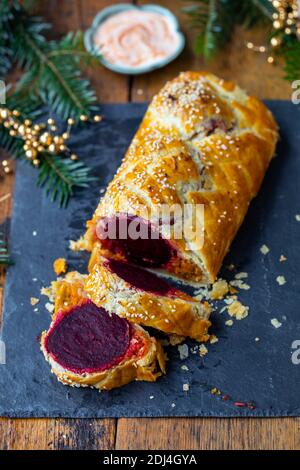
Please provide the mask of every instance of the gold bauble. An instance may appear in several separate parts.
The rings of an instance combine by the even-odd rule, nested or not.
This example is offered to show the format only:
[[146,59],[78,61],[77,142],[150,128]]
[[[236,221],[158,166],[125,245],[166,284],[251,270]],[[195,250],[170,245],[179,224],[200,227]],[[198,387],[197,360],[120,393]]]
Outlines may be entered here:
[[22,123],[18,128],[18,130],[17,128],[18,132],[21,136],[25,135],[25,127]]
[[32,149],[27,150],[25,153],[26,157],[30,159],[34,159],[36,157],[37,153],[37,151],[36,150],[32,148]]
[[9,115],[10,114],[8,110],[3,108],[0,108],[0,115],[2,119],[7,119],[7,118]]
[[280,45],[281,41],[279,38],[274,37],[272,38],[271,38],[270,42],[273,47],[275,47],[279,45]]
[[47,132],[44,133],[40,136],[39,141],[43,144],[49,146],[52,142],[52,136]]
[[56,152],[56,148],[55,143],[54,145],[53,143],[49,145],[48,150],[49,152],[54,153]]
[[61,136],[56,135],[53,139],[55,144],[63,144],[64,140]]

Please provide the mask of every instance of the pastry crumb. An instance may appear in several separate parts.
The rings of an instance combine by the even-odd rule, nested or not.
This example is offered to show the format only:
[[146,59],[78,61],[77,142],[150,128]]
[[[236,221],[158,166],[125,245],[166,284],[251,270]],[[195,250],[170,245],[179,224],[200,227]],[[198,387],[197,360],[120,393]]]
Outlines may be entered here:
[[255,339],[256,342],[259,342],[260,340],[259,336],[258,338],[257,336]]
[[212,291],[210,293],[210,298],[213,300],[219,300],[223,298],[228,292],[229,288],[228,284],[226,280],[220,279],[215,282],[212,287]]
[[150,398],[148,399],[154,399],[154,396],[152,395],[148,397]]
[[216,335],[211,335],[209,340],[210,344],[214,344],[218,342],[219,341]]
[[42,295],[48,297],[51,302],[54,302],[55,298],[55,295],[54,290],[51,286],[49,287],[42,287],[40,291]]
[[238,320],[241,320],[247,317],[248,315],[249,307],[243,305],[240,301],[236,300],[228,306],[228,309],[227,309],[230,316],[234,317]]
[[283,255],[281,255],[279,259],[280,262],[284,262],[288,259]]
[[281,327],[282,325],[281,321],[280,323],[279,320],[277,318],[273,318],[272,320],[271,318],[271,323],[276,329]]
[[201,344],[199,347],[199,355],[202,357],[204,357],[206,354],[207,356],[208,350],[204,344]]
[[178,346],[179,356],[180,354],[180,359],[182,360],[186,359],[189,355],[189,353],[188,346],[185,344],[183,344]]
[[55,274],[59,276],[59,275],[64,274],[67,272],[68,268],[67,262],[65,258],[58,258],[54,261],[53,266],[53,267]]
[[286,282],[286,280],[284,276],[280,275],[281,276],[277,276],[276,280],[279,285],[281,286],[285,284]]
[[210,391],[211,394],[216,395],[221,395],[221,391],[215,387],[213,387]]
[[188,383],[184,383],[183,386],[183,391],[187,391],[185,392],[189,391],[189,384]]
[[170,345],[175,346],[180,344],[186,339],[184,338],[186,337],[175,334],[170,334],[169,337],[169,344],[172,344]]
[[202,287],[200,288],[194,292],[194,297],[195,299],[200,301],[204,298],[207,298],[209,296],[209,292],[207,287]]
[[246,283],[241,279],[237,279],[230,282],[230,285],[234,287],[237,287],[242,290],[249,290],[251,286]]
[[300,214],[296,214],[295,217],[296,221],[300,222]]
[[234,264],[231,263],[231,264],[227,266],[227,268],[229,271],[233,271],[235,268]]
[[226,321],[225,324],[226,326],[230,326],[230,328],[233,324],[233,320],[230,319]]
[[30,302],[32,306],[36,305],[39,301],[39,299],[35,297],[31,297],[30,300]]
[[234,287],[230,285],[229,288],[229,293],[232,295],[236,294],[237,292],[238,294],[238,290]]
[[248,273],[246,272],[240,272],[235,275],[235,279],[243,279],[248,278]]
[[174,403],[172,403],[171,406],[173,408],[177,405]]
[[[237,301],[237,296],[235,295],[231,295],[233,296],[226,296],[228,297],[224,299],[224,302],[228,305],[232,304],[236,299]],[[225,308],[227,308],[226,306]]]
[[188,366],[184,365],[182,365],[181,368],[182,370],[187,371],[189,370]]
[[263,244],[260,249],[260,250],[263,255],[267,255],[265,254],[269,253],[270,250],[267,245]]
[[49,302],[48,301],[45,305],[45,307],[48,311],[49,313],[53,313],[54,309],[54,304],[53,304]]

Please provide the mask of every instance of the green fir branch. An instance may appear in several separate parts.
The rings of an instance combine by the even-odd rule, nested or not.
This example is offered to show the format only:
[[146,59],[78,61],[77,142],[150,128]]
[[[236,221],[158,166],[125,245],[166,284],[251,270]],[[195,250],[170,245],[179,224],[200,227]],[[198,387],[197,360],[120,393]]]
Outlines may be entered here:
[[45,188],[46,194],[50,196],[51,201],[57,201],[61,207],[66,207],[75,187],[87,187],[96,178],[90,176],[89,169],[82,162],[74,161],[44,152],[39,169],[38,185]]
[[195,0],[183,9],[190,19],[191,24],[197,32],[195,44],[195,51],[197,55],[201,55],[207,60],[213,58],[220,49],[228,43],[231,38],[235,25],[242,24],[247,27],[251,27],[262,21],[270,23],[272,17],[273,7],[271,3],[267,0]]
[[4,239],[3,233],[0,233],[0,265],[3,266],[7,266],[12,264],[12,261],[9,254],[7,245],[5,240]]
[[96,96],[88,80],[82,76],[81,70],[82,66],[95,63],[98,57],[90,54],[85,50],[82,32],[70,33],[59,41],[47,40],[45,34],[52,27],[37,16],[30,16],[18,1],[0,0],[0,52],[2,51],[0,62],[0,78],[5,78],[6,73],[12,65],[12,60],[23,70],[23,74],[17,84],[12,95],[20,111],[25,111],[23,97],[34,102],[36,107],[46,104],[63,119],[72,117],[77,121],[82,114],[89,116],[95,110]]
[[[13,0],[0,0],[0,79],[5,79],[7,74],[13,66],[17,65],[23,72],[20,79],[15,86],[7,84],[7,106],[11,109],[18,109],[21,113],[23,121],[26,117],[34,121],[44,111],[46,106],[55,114],[65,120],[70,117],[78,121],[81,115],[90,116],[95,110],[96,96],[88,80],[82,76],[82,67],[96,63],[97,55],[93,56],[85,50],[82,32],[70,33],[60,40],[48,40],[45,35],[51,26],[40,17],[30,15],[20,2]],[[51,200],[56,201],[62,206],[66,205],[75,187],[86,187],[93,178],[89,175],[89,170],[83,163],[73,161],[63,155],[54,155],[46,152],[41,155],[39,169],[38,184],[44,187]],[[0,146],[15,158],[25,158],[22,139],[9,135],[9,130],[0,125]]]
[[285,73],[285,78],[292,82],[296,80],[300,80],[300,42],[296,39],[289,41],[282,49],[282,53],[285,61],[285,65],[284,69]]
[[[76,187],[87,187],[95,178],[90,173],[90,169],[83,162],[73,161],[63,155],[55,155],[45,152],[41,156],[41,163],[38,169],[38,185],[45,188],[46,193],[50,198],[52,202],[57,201],[60,207],[66,207],[70,198],[73,194]],[[6,128],[0,126],[0,140],[2,148],[8,152],[14,158],[19,158],[24,157],[23,140],[11,136]]]

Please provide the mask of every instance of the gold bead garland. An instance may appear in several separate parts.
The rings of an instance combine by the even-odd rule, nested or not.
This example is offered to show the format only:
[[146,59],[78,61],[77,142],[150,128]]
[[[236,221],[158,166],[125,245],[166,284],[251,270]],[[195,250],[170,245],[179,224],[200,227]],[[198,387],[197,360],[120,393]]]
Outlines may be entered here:
[[267,62],[271,64],[275,61],[273,51],[282,44],[282,38],[285,34],[288,36],[294,34],[300,41],[300,28],[299,7],[298,0],[270,0],[275,11],[272,16],[272,26],[275,34],[270,40],[269,47],[255,45],[250,41],[246,43],[247,48],[256,52],[264,53],[268,52]]
[[[70,137],[71,127],[76,123],[73,118],[67,118],[67,130],[60,134],[56,134],[57,126],[54,118],[49,118],[46,123],[33,124],[31,120],[25,119],[23,122],[20,118],[20,112],[17,110],[10,110],[4,107],[0,107],[0,124],[9,129],[9,133],[12,137],[21,138],[24,142],[23,147],[26,158],[35,166],[39,166],[43,151],[54,155],[63,154],[72,160],[77,160],[78,156],[71,153],[69,148],[67,147],[66,142]],[[3,172],[10,173],[9,165],[7,160],[2,160]],[[95,115],[93,119],[96,124],[103,119],[100,115]],[[80,121],[85,122],[89,119],[87,115],[80,115]]]

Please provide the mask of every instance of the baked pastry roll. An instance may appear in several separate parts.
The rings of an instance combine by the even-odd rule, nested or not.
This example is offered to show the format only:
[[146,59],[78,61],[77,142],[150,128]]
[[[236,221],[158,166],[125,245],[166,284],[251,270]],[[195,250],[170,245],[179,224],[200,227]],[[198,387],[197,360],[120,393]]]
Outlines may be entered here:
[[[278,134],[276,124],[271,113],[260,100],[248,95],[236,85],[205,72],[185,72],[166,84],[153,99],[119,169],[100,202],[91,221],[87,221],[87,233],[74,247],[91,251],[90,270],[97,261],[99,249],[104,256],[120,258],[180,279],[185,282],[197,284],[213,282],[232,241],[245,216],[250,201],[257,193],[274,152]],[[191,219],[188,233],[176,238],[170,231],[170,225],[178,222],[171,219],[166,221],[158,215],[160,206],[174,206],[184,209],[187,204],[193,208],[204,207],[204,223],[196,210]],[[147,239],[123,238],[119,234],[121,222],[129,226],[132,222],[152,236]],[[115,235],[107,235],[110,224],[117,227]]]
[[65,279],[54,282],[52,286],[53,291],[56,296],[55,310],[49,330],[42,333],[41,340],[41,347],[46,360],[50,363],[52,371],[63,384],[74,386],[89,386],[99,389],[109,390],[126,384],[134,380],[155,381],[165,370],[165,357],[160,343],[139,326],[131,323],[112,312],[106,311],[103,307],[99,307],[86,297],[83,290],[83,278],[77,273],[69,273]]
[[127,319],[131,322],[155,328],[167,334],[174,334],[185,337],[190,337],[199,341],[205,341],[209,340],[208,329],[211,324],[208,319],[212,309],[207,302],[201,302],[171,285],[151,272],[120,260],[108,259],[100,259],[86,279],[84,289],[89,298],[97,305],[103,307],[109,312],[114,312],[119,316]]

